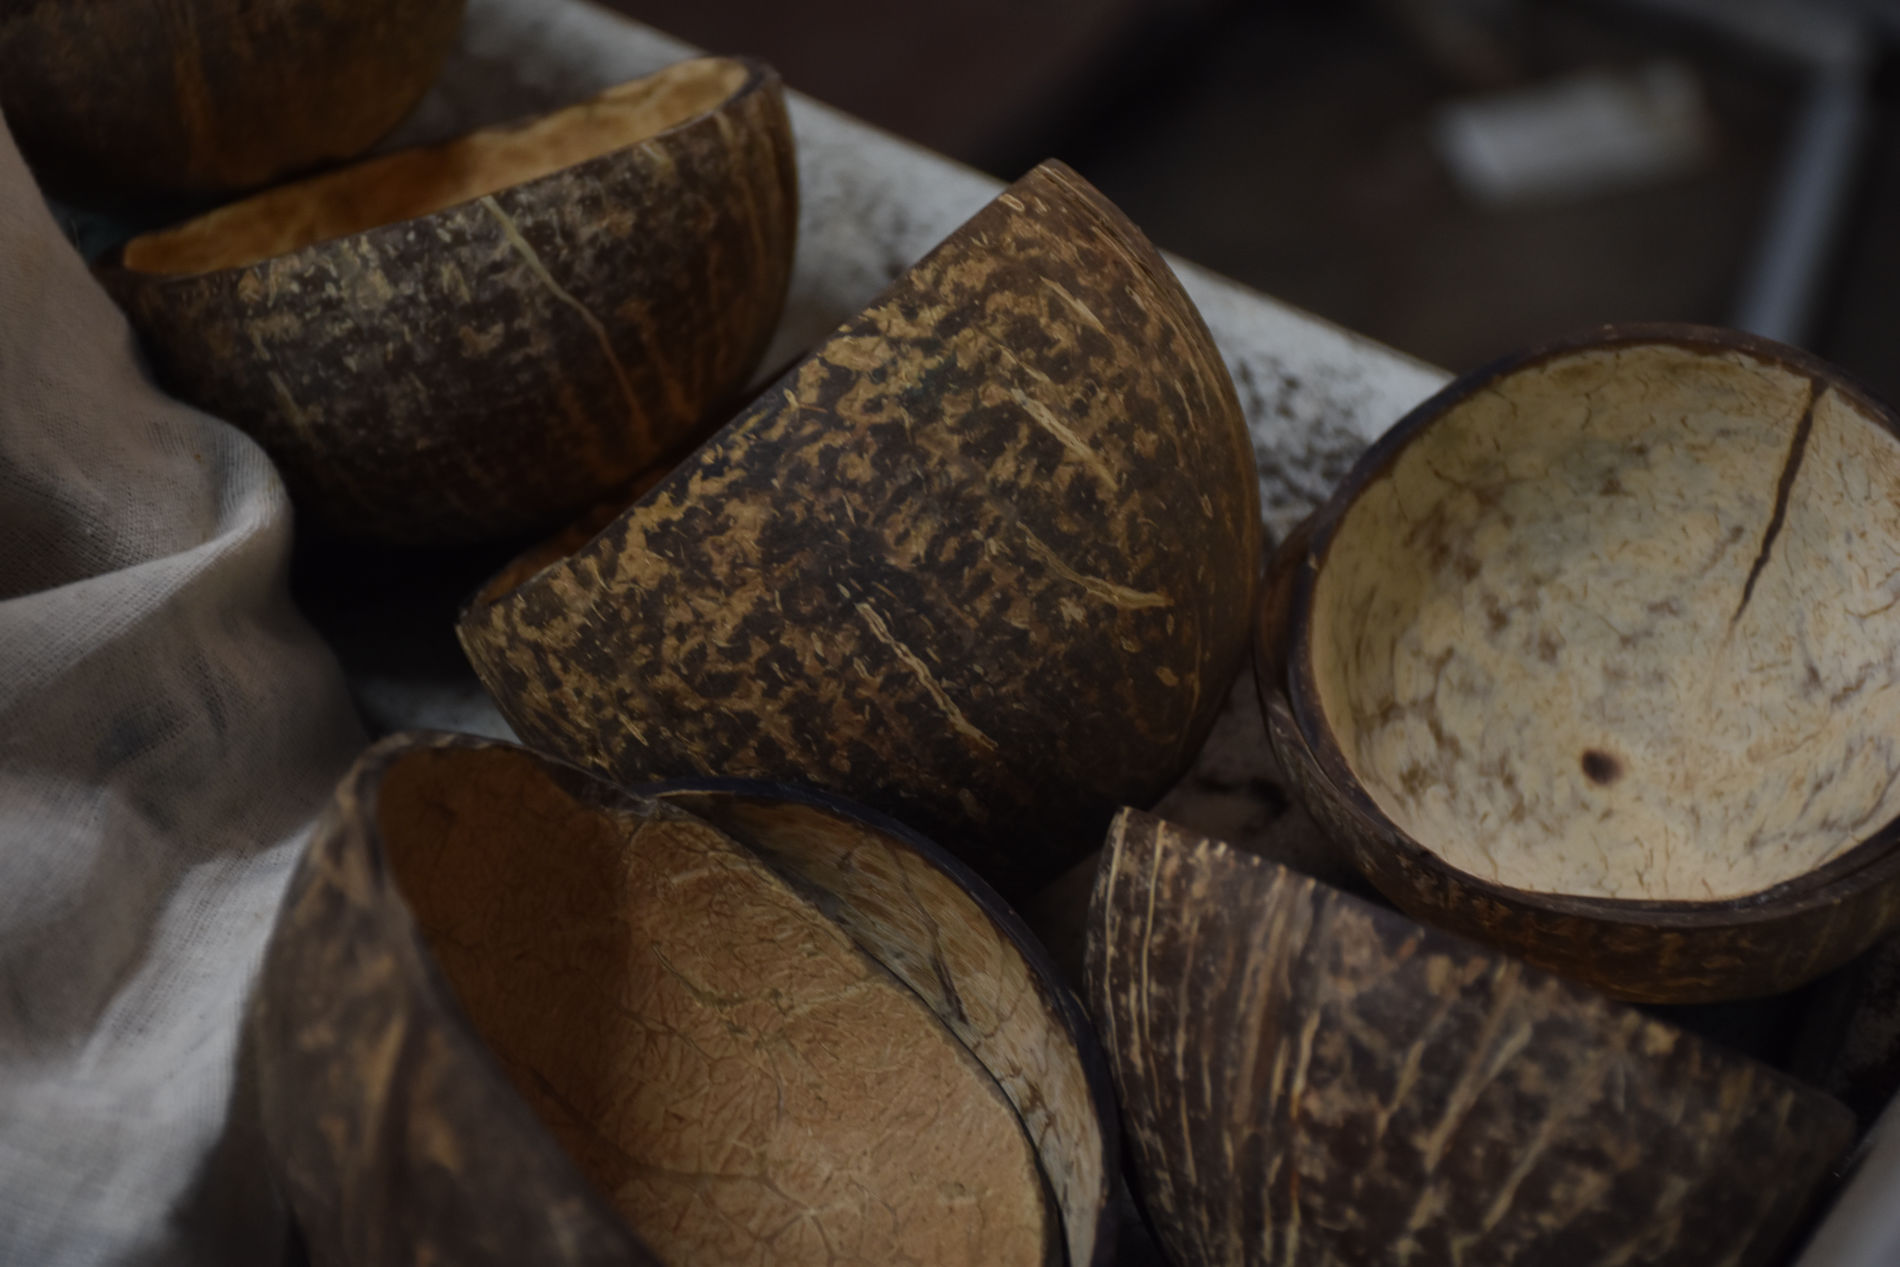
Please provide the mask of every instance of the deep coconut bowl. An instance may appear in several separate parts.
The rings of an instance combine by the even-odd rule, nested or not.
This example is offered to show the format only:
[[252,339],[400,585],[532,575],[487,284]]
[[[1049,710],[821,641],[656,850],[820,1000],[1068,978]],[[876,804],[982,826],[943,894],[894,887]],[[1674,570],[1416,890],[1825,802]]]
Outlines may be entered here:
[[1394,426],[1274,561],[1255,644],[1271,741],[1307,807],[1385,895],[1419,918],[1494,942],[1538,964],[1629,999],[1686,1003],[1773,993],[1807,981],[1864,949],[1900,918],[1900,664],[1900,421],[1828,366],[1794,350],[1730,331],[1667,326],[1615,328],[1504,361],[1456,382]]
[[731,784],[636,796],[522,748],[459,736],[401,735],[373,747],[346,779],[292,879],[249,1015],[268,1153],[318,1267],[433,1262],[784,1264],[1105,1265],[1113,1251],[1100,1226],[1117,1134],[1104,1069],[1082,1021],[1005,908],[905,830],[837,804]]
[[619,488],[660,458],[689,444],[698,426],[738,391],[762,354],[787,295],[797,219],[793,146],[777,74],[751,61],[708,58],[688,61],[542,118],[385,156],[259,195],[129,243],[101,266],[99,276],[132,318],[167,389],[245,428],[273,455],[300,511],[336,535],[401,544],[472,542],[549,529]]
[[110,199],[237,192],[322,163],[357,156],[405,116],[433,82],[461,22],[465,0],[180,0],[168,4],[108,3],[97,0],[0,0],[0,112],[37,174],[50,187],[70,196]]
[[1728,1265],[1771,1264],[1855,1131],[1850,1113],[1824,1094],[1596,993],[1219,843],[1131,810],[1112,826],[1090,907],[1088,996],[1116,1078],[1140,1195],[1175,1263],[1549,1267]]
[[1211,726],[1247,646],[1261,539],[1252,451],[1232,385],[1200,317],[1165,264],[1128,221],[1068,168],[1050,162],[999,196],[590,541],[538,554],[499,576],[463,612],[458,635],[502,713],[529,743],[625,781],[719,773],[815,785],[886,811],[947,845],[1013,898],[1087,852],[1117,805],[1151,803],[1186,770]]
[[995,1077],[1034,1141],[1061,1218],[1070,1267],[1105,1267],[1114,1260],[1116,1230],[1109,1200],[1120,1151],[1113,1088],[1093,1029],[1041,944],[990,886],[939,846],[886,817],[822,794],[749,780],[709,779],[653,786],[640,792],[690,812],[744,845],[811,899],[865,951],[915,992]]

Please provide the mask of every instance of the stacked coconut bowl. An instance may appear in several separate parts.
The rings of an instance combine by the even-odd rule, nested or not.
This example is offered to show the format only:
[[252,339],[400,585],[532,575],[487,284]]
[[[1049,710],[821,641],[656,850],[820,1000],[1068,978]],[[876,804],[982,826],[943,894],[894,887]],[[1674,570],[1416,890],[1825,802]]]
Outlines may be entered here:
[[[786,298],[798,222],[795,147],[777,75],[747,59],[696,58],[553,113],[432,146],[360,157],[424,91],[453,34],[460,5],[213,0],[139,11],[52,1],[0,13],[0,105],[50,183],[81,196],[238,195],[217,208],[129,240],[98,265],[168,388],[255,436],[283,473],[303,533],[391,552],[537,540],[467,596],[453,632],[521,744],[412,732],[378,742],[346,778],[291,881],[249,1014],[259,1105],[275,1173],[314,1263],[1106,1264],[1152,1235],[1174,1264],[1775,1264],[1854,1141],[1853,1115],[1814,1088],[1620,1000],[1683,1004],[1787,991],[1856,955],[1895,923],[1900,709],[1900,445],[1893,417],[1823,364],[1761,342],[1692,328],[1612,330],[1483,370],[1401,420],[1265,569],[1253,449],[1231,381],[1195,306],[1141,233],[1073,171],[1052,161],[1012,185],[786,371],[754,379]],[[1384,901],[1349,894],[1144,813],[1186,772],[1253,647],[1270,741],[1298,798]],[[1084,1004],[1013,908],[1080,863],[1093,866]],[[178,44],[188,10],[190,74],[112,50]],[[1118,1226],[1124,1173],[1142,1212]]]

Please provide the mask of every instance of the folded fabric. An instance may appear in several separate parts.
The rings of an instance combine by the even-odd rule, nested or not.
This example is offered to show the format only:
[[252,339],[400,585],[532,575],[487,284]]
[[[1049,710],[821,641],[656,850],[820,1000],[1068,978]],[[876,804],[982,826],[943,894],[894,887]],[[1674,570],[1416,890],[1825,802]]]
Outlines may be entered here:
[[256,445],[226,424],[164,397],[144,376],[127,325],[60,234],[4,126],[0,124],[0,1264],[273,1263],[284,1253],[288,1223],[271,1195],[236,1069],[242,1008],[290,868],[312,821],[363,739],[334,659],[291,607],[285,585],[291,514],[280,480]]

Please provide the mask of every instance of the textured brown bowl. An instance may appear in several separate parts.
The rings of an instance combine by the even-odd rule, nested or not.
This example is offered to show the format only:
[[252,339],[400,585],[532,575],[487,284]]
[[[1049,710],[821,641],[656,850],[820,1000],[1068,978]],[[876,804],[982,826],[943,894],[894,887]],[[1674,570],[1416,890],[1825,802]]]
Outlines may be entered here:
[[793,145],[777,74],[757,63],[711,57],[682,63],[544,118],[382,157],[236,203],[174,228],[133,239],[99,273],[133,320],[167,389],[245,428],[273,455],[300,510],[338,535],[406,544],[467,542],[547,529],[576,514],[691,440],[697,426],[741,388],[763,351],[785,300],[797,226]]
[[911,988],[996,1077],[1035,1144],[1063,1220],[1070,1267],[1107,1267],[1117,1247],[1109,1194],[1120,1154],[1113,1090],[1093,1029],[1041,945],[990,886],[939,847],[892,820],[823,795],[749,780],[705,780],[642,788],[643,793],[686,810],[739,841],[816,902],[865,951]]
[[67,195],[124,197],[235,192],[317,164],[356,156],[396,124],[424,94],[441,65],[461,21],[465,0],[179,0],[161,5],[134,0],[0,0],[0,112],[41,179]]
[[528,742],[624,780],[720,773],[817,785],[890,813],[950,847],[1011,897],[1085,853],[1118,804],[1152,802],[1187,768],[1212,724],[1247,644],[1260,538],[1252,451],[1232,385],[1199,316],[1164,263],[1125,218],[1066,167],[1050,162],[1001,194],[591,541],[544,567],[542,555],[497,577],[462,615],[461,644],[506,717]]
[[[851,935],[821,908],[852,909],[852,893],[800,892],[737,841],[683,808],[627,793],[528,750],[464,737],[406,735],[377,744],[347,777],[293,878],[271,939],[249,1018],[268,1153],[318,1267],[424,1263],[896,1263],[1057,1266],[1063,1262],[1064,1212],[1088,1207],[1052,1201],[1044,1171],[1070,1180],[1100,1166],[1113,1122],[1084,1129],[1095,1103],[1089,1076],[1040,1065],[1040,1058],[1077,1060],[1068,1028],[1051,1033],[1033,1021],[1047,1001],[1004,954],[981,964],[982,939],[943,946],[940,1006],[967,988],[974,1017],[1004,992],[1024,1005],[986,1034],[985,1065],[902,980],[877,962],[878,938]],[[732,818],[771,842],[813,827],[735,806]],[[1040,1153],[997,1076],[1038,1110]],[[868,861],[882,837],[857,841]]]
[[1821,1093],[1607,998],[1147,815],[1128,811],[1112,826],[1091,906],[1088,995],[1116,1077],[1141,1197],[1176,1263],[1401,1264],[1411,1267],[1756,1266],[1771,1262],[1855,1131],[1850,1113]]
[[1506,360],[1458,381],[1410,414],[1364,456],[1324,507],[1277,553],[1256,639],[1257,674],[1271,741],[1306,806],[1384,894],[1417,917],[1496,943],[1538,964],[1629,999],[1691,1003],[1784,991],[1849,959],[1900,919],[1900,698],[1892,651],[1900,637],[1900,422],[1829,367],[1797,351],[1734,332],[1667,326],[1614,328]]

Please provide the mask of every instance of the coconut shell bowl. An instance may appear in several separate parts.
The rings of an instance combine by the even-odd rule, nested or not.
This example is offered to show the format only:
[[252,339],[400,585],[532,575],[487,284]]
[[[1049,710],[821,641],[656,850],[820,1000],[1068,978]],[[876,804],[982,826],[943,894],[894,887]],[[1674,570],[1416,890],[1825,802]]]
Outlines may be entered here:
[[466,606],[457,633],[475,671],[523,741],[620,781],[722,774],[814,785],[888,813],[942,842],[1012,899],[1034,890],[1093,848],[1119,805],[1153,803],[1198,754],[1247,652],[1262,537],[1252,449],[1232,384],[1200,316],[1160,256],[1122,215],[1070,169],[1050,162],[1009,187],[606,526],[593,522],[504,570]]
[[707,57],[681,63],[546,116],[376,158],[269,191],[129,242],[98,270],[142,337],[161,381],[172,393],[234,422],[260,441],[280,468],[304,522],[341,537],[405,546],[468,543],[550,531],[692,442],[700,425],[736,396],[763,353],[787,295],[797,220],[795,157],[779,79],[767,66],[741,60]]
[[1113,1066],[1139,1194],[1172,1262],[1316,1267],[1402,1263],[1414,1267],[1763,1267],[1776,1262],[1855,1133],[1851,1113],[1821,1092],[1574,983],[1187,830],[1130,810],[1112,825],[1092,897],[1087,958],[1090,1005]]
[[1457,381],[1406,417],[1364,455],[1327,503],[1284,544],[1270,567],[1256,636],[1258,679],[1271,742],[1301,800],[1365,875],[1402,909],[1629,1000],[1697,1002],[1779,993],[1846,961],[1896,924],[1900,898],[1900,420],[1829,366],[1795,350],[1738,333],[1694,327],[1617,327],[1508,359]]
[[346,778],[291,881],[248,1017],[267,1152],[317,1267],[440,1263],[639,1264],[939,1264],[945,1267],[1105,1267],[1114,1254],[1107,1201],[1120,1147],[1107,1069],[1082,1012],[1021,924],[988,887],[907,828],[828,797],[724,780],[630,793],[527,749],[454,735],[400,735],[375,746]]
[[0,5],[0,106],[11,132],[48,187],[68,196],[109,201],[164,195],[229,194],[361,153],[407,114],[433,82],[461,23],[466,0],[179,0],[163,4],[78,0],[12,0]]

